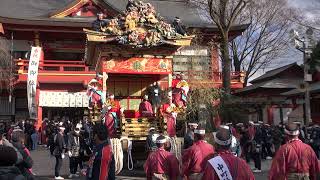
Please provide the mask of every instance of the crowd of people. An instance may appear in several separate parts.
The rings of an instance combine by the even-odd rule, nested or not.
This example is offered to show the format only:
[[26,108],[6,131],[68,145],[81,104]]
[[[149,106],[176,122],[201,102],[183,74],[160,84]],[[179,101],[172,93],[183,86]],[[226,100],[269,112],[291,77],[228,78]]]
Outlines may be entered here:
[[[320,128],[317,124],[302,128],[299,123],[290,123],[286,125],[271,126],[262,122],[242,124],[243,123],[221,125],[213,135],[214,142],[208,144],[207,139],[208,133],[195,122],[191,122],[184,138],[184,145],[181,159],[170,152],[171,145],[168,141],[168,137],[158,133],[155,128],[151,128],[146,141],[148,154],[144,167],[147,179],[185,179],[189,180],[204,179],[231,179],[246,180],[254,179],[253,173],[261,173],[261,159],[273,159],[269,174],[269,180],[288,179],[314,179],[319,178],[320,169],[318,160],[319,156]],[[88,180],[109,179],[115,179],[115,160],[110,143],[108,128],[102,124],[94,125],[86,120],[72,122],[66,121],[50,121],[46,119],[40,130],[36,131],[34,125],[28,121],[16,124],[7,129],[1,127],[0,152],[0,179],[32,180],[36,177],[32,170],[33,161],[29,151],[37,148],[38,141],[46,144],[51,155],[55,157],[56,163],[54,171],[55,179],[63,179],[60,174],[60,170],[65,157],[69,156],[69,178],[76,178],[84,175]],[[251,170],[248,164],[252,158],[256,167]],[[34,139],[34,131],[39,132]]]
[[[157,147],[148,148],[151,152],[148,157],[145,167],[147,179],[179,179],[181,178],[189,180],[208,179],[212,180],[219,179],[229,179],[246,180],[255,179],[253,172],[257,173],[261,172],[261,159],[273,159],[269,172],[269,180],[316,180],[320,178],[320,164],[316,154],[320,148],[314,142],[319,140],[319,126],[315,125],[306,128],[300,127],[300,123],[292,122],[285,125],[273,126],[268,125],[261,122],[257,123],[250,122],[245,125],[241,123],[234,125],[230,124],[222,125],[219,127],[217,132],[213,133],[214,141],[214,146],[205,141],[205,130],[198,127],[198,124],[191,122],[188,130],[184,139],[184,149],[182,153],[182,160],[179,162],[176,156],[166,151],[166,140],[164,136],[157,134],[153,129],[147,139],[148,145]],[[254,160],[255,168],[251,170],[247,163],[252,159]],[[154,144],[150,143],[155,137],[156,140]],[[312,146],[305,144],[309,142]]]

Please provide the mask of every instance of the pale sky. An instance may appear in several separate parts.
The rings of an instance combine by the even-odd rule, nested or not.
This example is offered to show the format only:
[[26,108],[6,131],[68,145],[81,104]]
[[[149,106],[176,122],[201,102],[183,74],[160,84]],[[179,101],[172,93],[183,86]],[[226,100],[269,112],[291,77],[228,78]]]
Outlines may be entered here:
[[[302,12],[300,13],[310,22],[307,24],[312,24],[312,26],[320,29],[320,0],[288,0],[289,5],[298,10]],[[303,60],[303,54],[292,46],[292,50],[286,55],[286,57],[275,60],[276,62],[266,69],[256,73],[250,80],[251,80],[262,75],[263,74],[267,71],[292,63],[297,62],[298,64],[302,64]],[[300,27],[302,26],[297,26],[297,29],[304,29]],[[318,32],[314,32],[316,33],[320,33],[320,31]]]

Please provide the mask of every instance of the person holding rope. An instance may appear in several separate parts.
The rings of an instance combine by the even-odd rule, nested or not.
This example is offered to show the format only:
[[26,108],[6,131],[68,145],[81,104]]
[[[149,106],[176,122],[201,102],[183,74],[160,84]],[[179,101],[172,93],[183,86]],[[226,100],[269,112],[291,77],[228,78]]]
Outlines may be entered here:
[[165,143],[167,142],[167,138],[165,136],[161,135],[156,139],[156,142],[158,149],[150,154],[144,166],[144,169],[146,173],[147,179],[148,180],[162,180],[164,179],[177,180],[180,174],[179,169],[179,163],[177,158],[172,153],[168,152],[164,149],[165,147]]
[[213,156],[214,152],[214,147],[206,142],[204,139],[205,137],[205,130],[203,129],[197,129],[195,130],[194,131],[194,139],[195,141],[192,146],[185,150],[182,157],[182,161],[183,163],[182,168],[184,179],[189,180],[196,180],[201,179],[204,170],[207,162],[209,158]]
[[216,152],[210,160],[208,161],[203,175],[202,180],[217,180],[226,179],[247,180],[254,180],[255,178],[250,168],[247,163],[243,160],[233,155],[230,149],[231,144],[232,140],[232,135],[229,129],[219,128],[218,132],[214,133],[215,145]]

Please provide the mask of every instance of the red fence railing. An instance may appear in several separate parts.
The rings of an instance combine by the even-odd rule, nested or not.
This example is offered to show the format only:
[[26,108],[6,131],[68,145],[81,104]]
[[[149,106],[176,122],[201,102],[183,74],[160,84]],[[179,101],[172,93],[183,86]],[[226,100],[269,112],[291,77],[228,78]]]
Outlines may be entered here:
[[[91,72],[89,73],[95,72],[94,68],[92,68],[86,65],[85,64],[83,61],[72,61],[52,60],[43,60],[45,61],[40,61],[39,68],[39,72],[43,72],[62,73],[86,73]],[[18,74],[27,73],[29,60],[17,59],[19,60],[15,60],[16,64],[18,68]]]

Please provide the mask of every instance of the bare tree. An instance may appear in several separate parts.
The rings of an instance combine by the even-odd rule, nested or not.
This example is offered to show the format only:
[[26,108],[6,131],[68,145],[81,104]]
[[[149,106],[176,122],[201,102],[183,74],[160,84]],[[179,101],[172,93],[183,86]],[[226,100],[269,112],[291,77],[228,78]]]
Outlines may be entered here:
[[292,22],[286,17],[295,15],[294,14],[293,10],[288,7],[286,0],[259,0],[248,4],[248,8],[239,15],[239,22],[248,22],[250,25],[243,35],[238,37],[230,43],[230,47],[233,61],[234,71],[245,71],[246,73],[244,85],[246,85],[249,78],[253,76],[259,69],[267,68],[276,59],[284,56],[289,47],[289,43],[290,39],[287,34],[292,26]]
[[224,90],[229,95],[231,90],[230,84],[231,76],[231,61],[229,47],[229,33],[232,26],[236,23],[239,16],[246,6],[251,0],[192,0],[196,5],[207,12],[210,18],[213,22],[218,27],[220,38],[220,47],[222,63],[223,82],[223,86]]

